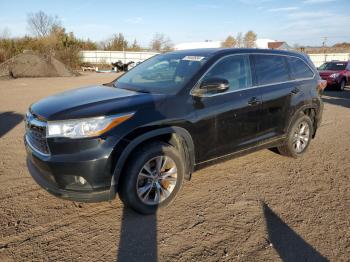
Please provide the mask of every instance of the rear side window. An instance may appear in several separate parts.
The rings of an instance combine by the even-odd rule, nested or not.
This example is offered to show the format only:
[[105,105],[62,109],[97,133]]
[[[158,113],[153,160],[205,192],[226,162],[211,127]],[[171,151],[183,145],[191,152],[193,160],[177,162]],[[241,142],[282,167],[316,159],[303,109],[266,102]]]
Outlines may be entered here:
[[203,81],[212,78],[222,78],[228,80],[230,86],[229,90],[238,90],[250,87],[252,86],[252,79],[251,74],[249,57],[246,55],[235,55],[229,56],[224,58],[214,65],[214,67],[210,69],[203,79]]
[[284,56],[268,55],[254,55],[255,65],[256,74],[258,83],[260,85],[270,84],[282,82],[289,81],[289,75]]
[[298,79],[311,78],[315,75],[314,74],[310,68],[305,63],[305,62],[298,58],[294,57],[287,57],[287,60],[289,64],[291,72],[291,75],[293,79]]

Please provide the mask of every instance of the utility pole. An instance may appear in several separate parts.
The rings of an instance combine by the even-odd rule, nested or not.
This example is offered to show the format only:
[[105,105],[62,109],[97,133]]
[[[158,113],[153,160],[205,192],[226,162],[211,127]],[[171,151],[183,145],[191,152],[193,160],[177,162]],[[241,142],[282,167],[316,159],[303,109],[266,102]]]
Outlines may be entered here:
[[122,44],[123,48],[123,56],[124,60],[123,63],[125,64],[126,63],[126,59],[125,48],[125,43],[123,40],[123,46]]
[[322,46],[324,50],[325,53],[326,43],[328,38],[329,37],[325,36],[323,38]]
[[329,37],[325,36],[323,38],[323,43],[322,43],[324,55],[324,62],[328,61],[327,60],[326,53],[326,42],[328,38]]

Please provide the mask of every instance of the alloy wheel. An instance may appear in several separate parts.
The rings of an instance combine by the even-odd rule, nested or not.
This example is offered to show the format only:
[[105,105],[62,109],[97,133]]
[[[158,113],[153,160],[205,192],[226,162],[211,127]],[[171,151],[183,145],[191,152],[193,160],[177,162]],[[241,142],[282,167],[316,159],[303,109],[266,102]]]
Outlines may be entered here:
[[295,131],[293,139],[293,147],[296,153],[300,153],[304,151],[307,146],[309,142],[310,136],[310,129],[309,125],[306,121],[302,121],[298,126]]
[[153,158],[146,162],[139,173],[136,186],[139,199],[145,204],[150,205],[156,205],[162,202],[168,198],[173,191],[176,185],[177,181],[177,167],[173,159],[168,156],[163,155]]

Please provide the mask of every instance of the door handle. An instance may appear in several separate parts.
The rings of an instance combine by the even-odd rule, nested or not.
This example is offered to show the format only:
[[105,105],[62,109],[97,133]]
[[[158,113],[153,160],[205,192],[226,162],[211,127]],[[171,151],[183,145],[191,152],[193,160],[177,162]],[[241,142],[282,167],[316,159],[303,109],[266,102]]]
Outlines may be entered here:
[[294,88],[290,93],[293,95],[298,94],[300,91],[300,89],[298,88]]
[[249,100],[248,101],[248,105],[252,106],[255,105],[259,104],[262,102],[260,100],[255,97],[253,97]]

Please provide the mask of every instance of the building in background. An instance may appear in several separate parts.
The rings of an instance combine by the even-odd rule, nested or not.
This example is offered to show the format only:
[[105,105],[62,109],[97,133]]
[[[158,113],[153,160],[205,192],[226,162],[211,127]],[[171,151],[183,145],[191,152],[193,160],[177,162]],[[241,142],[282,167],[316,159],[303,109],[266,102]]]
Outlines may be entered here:
[[279,41],[270,39],[257,39],[256,42],[256,47],[259,48],[269,49],[286,50],[290,50],[292,49],[287,43],[283,41]]

